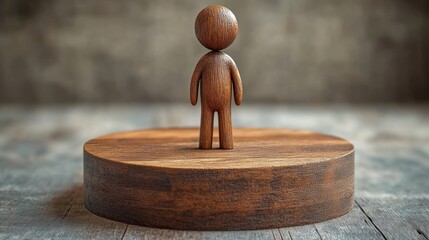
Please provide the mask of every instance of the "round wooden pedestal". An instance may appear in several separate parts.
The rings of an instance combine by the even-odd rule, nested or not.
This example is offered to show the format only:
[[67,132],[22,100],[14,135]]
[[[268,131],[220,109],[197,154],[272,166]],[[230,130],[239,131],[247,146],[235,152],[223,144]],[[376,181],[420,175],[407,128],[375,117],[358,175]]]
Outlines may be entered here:
[[[84,172],[85,206],[95,214],[111,219],[138,225],[161,228],[196,230],[245,230],[283,227],[313,223],[330,219],[343,215],[352,209],[354,200],[354,149],[352,144],[340,138],[306,131],[297,131],[281,129],[234,129],[234,150],[198,150],[199,129],[156,129],[112,134],[90,140],[84,146]],[[215,129],[214,146],[218,146],[218,138]]]

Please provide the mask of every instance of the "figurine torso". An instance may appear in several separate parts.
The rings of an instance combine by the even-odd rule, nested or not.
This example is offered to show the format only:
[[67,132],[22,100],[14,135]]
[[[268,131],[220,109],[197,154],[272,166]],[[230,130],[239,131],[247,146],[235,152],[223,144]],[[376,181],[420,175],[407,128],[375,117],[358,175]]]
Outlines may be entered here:
[[200,84],[201,88],[201,98],[202,104],[207,105],[211,110],[216,111],[231,104],[232,83],[231,76],[231,68],[235,65],[231,64],[233,60],[226,54],[222,52],[218,51],[212,51],[203,56],[198,64],[202,64],[201,80]]

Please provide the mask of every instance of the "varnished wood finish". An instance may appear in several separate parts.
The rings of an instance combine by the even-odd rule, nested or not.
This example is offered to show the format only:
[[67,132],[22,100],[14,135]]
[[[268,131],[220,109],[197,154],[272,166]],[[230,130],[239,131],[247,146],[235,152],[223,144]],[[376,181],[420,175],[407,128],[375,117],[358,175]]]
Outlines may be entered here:
[[226,48],[233,43],[235,39],[238,32],[238,24],[235,16],[228,8],[221,6],[217,5],[213,5],[205,8],[199,13],[196,19],[195,24],[195,32],[198,39],[202,45],[209,49],[218,51]]
[[234,90],[234,97],[236,105],[240,105],[242,100],[242,84],[238,70],[233,60],[226,54],[222,52],[213,51],[208,53],[201,58],[197,65],[191,80],[191,102],[194,106],[197,102],[198,92],[198,85],[200,85],[201,97],[201,114],[200,137],[199,147],[202,149],[212,149],[213,127],[214,113],[218,112],[219,124],[220,148],[225,149],[233,149],[232,121],[231,116],[231,91]]
[[352,144],[340,138],[304,131],[294,131],[282,129],[234,129],[237,142],[234,151],[204,150],[196,149],[194,143],[198,137],[198,129],[153,129],[141,131],[117,133],[93,139],[87,142],[84,147],[84,172],[85,206],[94,213],[115,220],[152,227],[178,229],[211,230],[229,230],[274,228],[318,222],[334,218],[344,214],[353,208],[354,178],[354,149]]
[[217,51],[227,47],[233,42],[238,31],[238,26],[234,15],[230,10],[222,6],[209,6],[201,11],[198,16],[195,23],[195,30],[198,40],[206,47],[214,51],[205,54],[199,61],[192,76],[190,91],[190,98],[193,105],[197,104],[199,86],[201,90],[201,119],[199,148],[204,149],[208,149],[212,148],[213,129],[214,112],[218,112],[219,124],[220,148],[225,149],[233,149],[233,141],[231,117],[231,101],[232,89],[234,92],[234,97],[236,105],[240,105],[242,101],[242,85],[240,75],[233,59],[223,52]]

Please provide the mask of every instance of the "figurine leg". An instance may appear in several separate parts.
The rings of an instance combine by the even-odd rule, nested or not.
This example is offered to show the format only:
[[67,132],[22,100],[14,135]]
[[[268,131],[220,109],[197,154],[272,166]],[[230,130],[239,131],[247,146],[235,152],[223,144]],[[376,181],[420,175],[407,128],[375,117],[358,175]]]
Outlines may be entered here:
[[212,148],[213,128],[213,118],[214,112],[212,111],[207,107],[202,106],[202,110],[200,132],[199,148],[202,149],[210,149]]
[[232,130],[231,115],[231,111],[230,107],[227,107],[222,110],[218,111],[219,119],[219,132],[220,148],[225,149],[233,149],[233,139]]

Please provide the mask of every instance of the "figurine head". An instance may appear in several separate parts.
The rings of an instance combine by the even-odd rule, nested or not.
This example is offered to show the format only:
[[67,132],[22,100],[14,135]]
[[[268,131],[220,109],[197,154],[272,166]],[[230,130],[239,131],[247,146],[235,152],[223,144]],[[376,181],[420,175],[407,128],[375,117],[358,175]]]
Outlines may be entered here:
[[221,50],[227,48],[235,39],[238,32],[238,24],[236,19],[234,15],[228,8],[218,5],[213,5],[205,8],[199,13],[196,19],[195,24],[195,29],[196,35],[200,43],[207,48],[213,50]]

